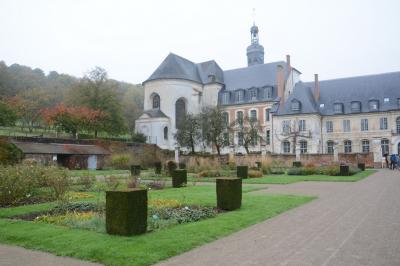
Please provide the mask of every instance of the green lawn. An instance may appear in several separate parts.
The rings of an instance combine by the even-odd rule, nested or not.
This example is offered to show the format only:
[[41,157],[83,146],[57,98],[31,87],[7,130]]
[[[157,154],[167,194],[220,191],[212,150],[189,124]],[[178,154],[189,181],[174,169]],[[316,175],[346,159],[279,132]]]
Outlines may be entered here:
[[[149,265],[176,255],[203,244],[207,243],[274,216],[287,210],[296,207],[313,199],[312,197],[285,195],[257,195],[246,193],[256,188],[243,187],[243,204],[240,210],[220,214],[216,217],[197,222],[179,225],[139,236],[129,237],[112,236],[87,230],[71,229],[65,227],[42,223],[36,223],[18,220],[4,219],[13,215],[41,210],[51,207],[51,204],[40,204],[32,206],[23,206],[14,208],[0,209],[0,242],[22,246],[32,249],[47,251],[58,255],[75,257],[81,259],[99,262],[108,265]],[[149,198],[177,199],[188,204],[198,204],[210,206],[216,206],[215,186],[189,186],[184,188],[150,191]]]
[[265,176],[261,178],[255,178],[247,179],[243,180],[243,183],[250,184],[289,184],[297,182],[306,181],[317,181],[340,182],[352,182],[360,180],[376,172],[376,170],[366,170],[356,174],[352,176],[339,176],[317,175],[300,176],[294,175],[271,175]]
[[70,170],[68,171],[70,176],[73,177],[80,177],[89,174],[97,176],[106,176],[113,175],[126,174],[130,174],[130,171],[128,170],[109,169],[108,169],[106,170]]

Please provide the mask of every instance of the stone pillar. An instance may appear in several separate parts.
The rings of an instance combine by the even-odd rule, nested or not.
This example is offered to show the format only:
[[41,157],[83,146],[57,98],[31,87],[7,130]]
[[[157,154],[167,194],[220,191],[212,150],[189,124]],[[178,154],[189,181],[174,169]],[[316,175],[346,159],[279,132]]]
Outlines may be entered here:
[[178,165],[179,163],[179,146],[176,146],[175,149],[175,161]]
[[374,139],[372,142],[372,149],[374,160],[374,165],[377,166],[381,167],[383,159],[382,160],[383,155],[382,157],[381,140],[379,139]]
[[295,150],[296,157],[296,161],[300,161],[300,144],[298,143],[294,144],[296,145]]
[[338,151],[338,143],[335,142],[333,146],[333,154],[334,156],[333,161],[335,162],[339,162]]
[[231,162],[235,162],[235,157],[234,159],[235,153],[235,148],[234,150],[235,146],[234,145],[230,145],[229,148],[229,154],[228,161]]
[[263,157],[266,156],[266,145],[265,144],[261,144],[261,154]]

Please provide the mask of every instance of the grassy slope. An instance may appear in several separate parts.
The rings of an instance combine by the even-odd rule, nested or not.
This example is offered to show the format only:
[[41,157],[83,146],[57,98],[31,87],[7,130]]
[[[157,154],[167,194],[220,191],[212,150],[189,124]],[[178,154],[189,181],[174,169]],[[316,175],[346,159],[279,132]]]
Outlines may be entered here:
[[[312,197],[276,195],[256,195],[243,193],[243,205],[240,210],[221,214],[214,218],[193,223],[180,225],[139,236],[129,237],[120,237],[83,230],[69,229],[64,227],[47,224],[5,219],[0,219],[0,242],[19,245],[29,248],[47,251],[60,255],[100,262],[109,265],[148,265],[178,254],[236,231],[276,215],[284,211],[310,201]],[[174,198],[184,201],[189,204],[216,205],[215,186],[195,186],[178,189],[168,189],[160,191],[151,191],[149,198]],[[3,208],[0,212],[1,217],[7,216]],[[252,188],[245,188],[246,192],[252,190]]]

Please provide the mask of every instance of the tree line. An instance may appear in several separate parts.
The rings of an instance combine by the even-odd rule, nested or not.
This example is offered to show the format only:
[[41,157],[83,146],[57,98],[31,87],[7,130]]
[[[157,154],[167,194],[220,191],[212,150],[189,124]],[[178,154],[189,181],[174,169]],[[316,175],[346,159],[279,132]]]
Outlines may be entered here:
[[208,147],[214,147],[218,155],[220,155],[221,149],[234,144],[235,135],[238,139],[237,146],[243,146],[247,153],[251,152],[249,147],[257,145],[259,141],[264,141],[262,126],[257,118],[248,116],[240,117],[229,123],[227,114],[218,107],[205,107],[198,115],[190,114],[186,114],[181,122],[178,126],[175,136],[176,142],[182,147],[187,148],[191,153],[195,153],[196,146],[202,146],[204,151]]
[[106,133],[111,136],[116,136],[128,133],[134,136],[134,122],[143,111],[143,86],[135,85],[110,79],[106,70],[99,67],[92,68],[82,79],[52,71],[47,75],[39,68],[34,69],[16,64],[7,66],[4,62],[0,62],[0,126],[17,126],[24,130],[31,132],[36,128],[50,128],[60,132],[66,132],[75,137],[83,133],[90,133],[93,137],[97,137],[99,132]]

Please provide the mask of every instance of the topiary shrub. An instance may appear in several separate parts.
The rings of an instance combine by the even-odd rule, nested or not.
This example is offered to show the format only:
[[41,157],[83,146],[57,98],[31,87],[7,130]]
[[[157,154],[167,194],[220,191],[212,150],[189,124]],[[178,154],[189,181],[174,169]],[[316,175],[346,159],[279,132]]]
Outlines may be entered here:
[[0,140],[0,164],[5,165],[13,165],[19,162],[24,158],[24,154],[23,153],[15,144],[2,140]]
[[217,208],[224,210],[228,210],[229,211],[237,209],[241,207],[242,195],[242,179],[238,178],[229,178],[223,177],[225,178],[217,178],[216,181],[217,204]]
[[340,176],[348,176],[350,175],[349,166],[347,165],[340,165]]
[[247,177],[248,179],[248,166],[237,166],[237,177],[246,179]]
[[155,162],[154,164],[155,170],[155,174],[161,174],[162,166],[161,162]]
[[299,161],[293,161],[293,165],[291,166],[296,167],[302,167],[302,163]]
[[175,169],[172,175],[172,185],[174,188],[178,188],[186,185],[187,181],[187,171],[184,169]]
[[263,173],[261,171],[257,170],[249,170],[248,175],[249,178],[259,178],[263,176]]
[[132,165],[130,166],[131,176],[140,176],[141,168],[141,166],[139,165]]
[[358,163],[358,167],[361,171],[365,171],[365,163]]
[[127,236],[145,233],[147,228],[147,213],[148,211],[147,204],[148,206],[147,189],[129,189],[131,190],[115,191],[106,191],[106,230],[108,234],[121,235]]
[[177,169],[177,165],[175,161],[167,161],[166,165],[167,171],[167,173],[169,176],[173,176],[172,175],[174,171],[175,170]]

